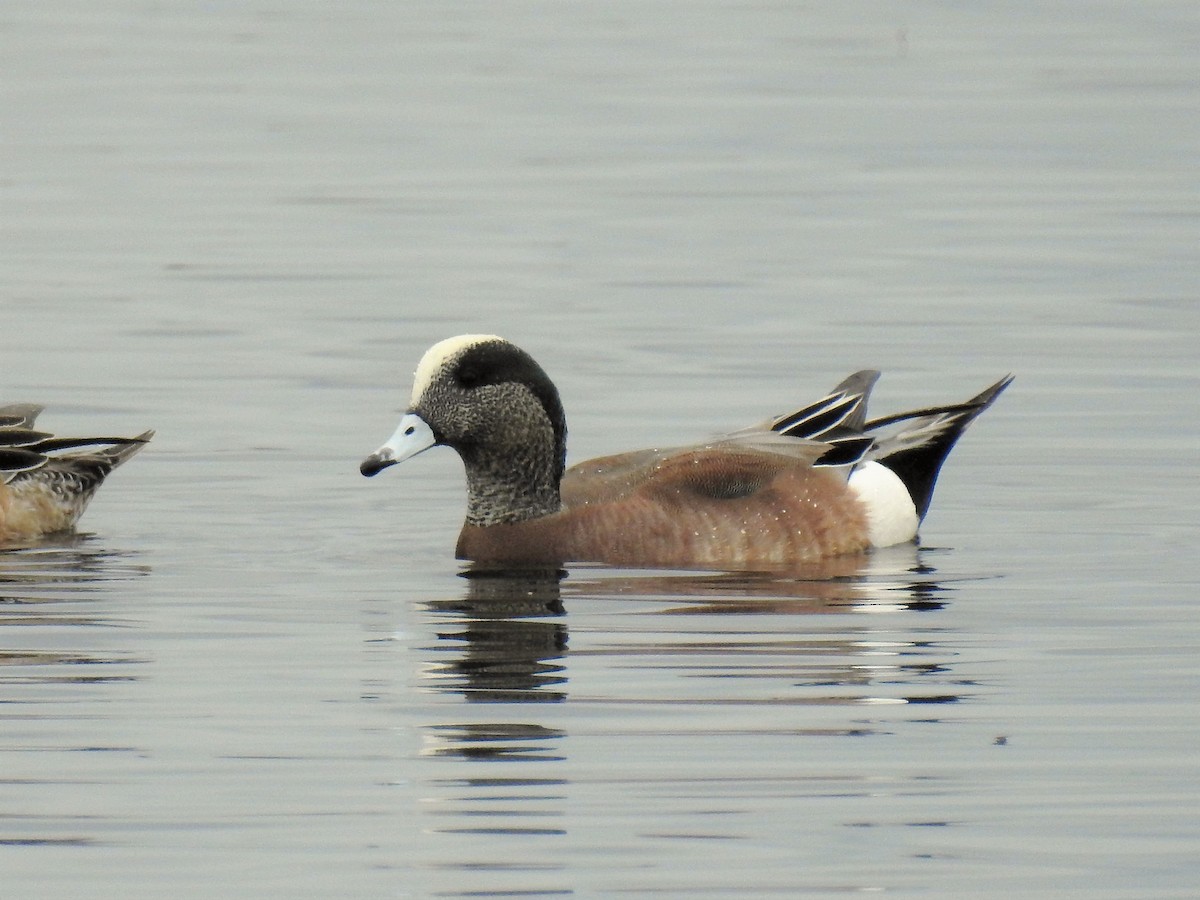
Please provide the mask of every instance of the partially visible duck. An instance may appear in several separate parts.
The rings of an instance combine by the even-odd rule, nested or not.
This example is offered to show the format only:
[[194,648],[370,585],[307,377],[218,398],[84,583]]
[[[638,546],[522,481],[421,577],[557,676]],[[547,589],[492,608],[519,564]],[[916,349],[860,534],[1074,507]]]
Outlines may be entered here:
[[416,370],[410,404],[393,436],[360,464],[362,474],[370,477],[435,445],[451,446],[464,461],[468,492],[466,520],[457,543],[458,558],[502,566],[595,562],[634,567],[747,569],[784,567],[914,540],[929,504],[940,467],[962,432],[1010,384],[1010,375],[966,402],[866,420],[866,400],[879,372],[855,372],[822,399],[799,410],[695,446],[637,451],[595,459],[566,468],[566,420],[556,387],[530,354],[494,335],[464,335],[440,341],[427,351]]
[[[43,407],[29,404],[0,405],[0,544],[26,540],[73,528],[94,494],[110,472],[138,452],[153,437],[153,430],[131,438],[111,437],[67,438],[36,430],[34,424]],[[83,447],[96,448],[72,453],[58,452]]]

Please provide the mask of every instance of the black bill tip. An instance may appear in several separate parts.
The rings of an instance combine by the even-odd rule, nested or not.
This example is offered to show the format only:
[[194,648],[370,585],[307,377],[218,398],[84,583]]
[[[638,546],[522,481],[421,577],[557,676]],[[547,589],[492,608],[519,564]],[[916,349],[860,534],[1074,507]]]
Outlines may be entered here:
[[374,453],[364,459],[360,465],[360,471],[363,476],[368,477],[372,477],[390,466],[395,464],[395,460],[386,457],[378,453]]

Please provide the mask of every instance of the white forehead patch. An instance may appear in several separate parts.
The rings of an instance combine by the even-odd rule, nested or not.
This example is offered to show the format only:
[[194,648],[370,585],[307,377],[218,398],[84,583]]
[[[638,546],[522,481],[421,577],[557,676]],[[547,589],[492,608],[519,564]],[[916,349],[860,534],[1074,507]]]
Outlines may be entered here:
[[431,346],[422,357],[415,371],[410,406],[416,406],[420,398],[441,369],[452,359],[468,348],[480,343],[505,340],[495,335],[467,334],[445,339]]

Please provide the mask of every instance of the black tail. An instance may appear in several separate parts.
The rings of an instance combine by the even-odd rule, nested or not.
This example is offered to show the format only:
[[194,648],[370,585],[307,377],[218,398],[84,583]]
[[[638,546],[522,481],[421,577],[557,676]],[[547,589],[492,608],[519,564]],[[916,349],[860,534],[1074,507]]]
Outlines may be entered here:
[[876,461],[890,469],[901,479],[913,500],[918,516],[923,519],[928,509],[941,467],[957,441],[970,423],[993,403],[1014,378],[1008,375],[972,399],[960,404],[916,410],[867,421],[865,428],[868,432],[901,422],[911,423],[896,433],[879,439]]

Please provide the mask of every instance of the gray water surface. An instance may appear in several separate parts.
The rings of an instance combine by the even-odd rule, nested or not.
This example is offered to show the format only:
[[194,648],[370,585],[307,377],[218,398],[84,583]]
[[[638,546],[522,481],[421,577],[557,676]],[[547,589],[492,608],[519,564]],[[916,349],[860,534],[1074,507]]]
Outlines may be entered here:
[[[75,536],[0,553],[0,878],[5,896],[37,898],[571,896],[742,897],[826,895],[1192,897],[1200,880],[1200,616],[1196,574],[1200,211],[1197,194],[1200,15],[1195,4],[1044,4],[410,3],[8,2],[0,11],[2,400],[45,403],[44,426],[72,434],[159,430],[153,444],[109,480]],[[473,578],[451,557],[465,499],[460,463],[435,450],[367,482],[356,465],[392,431],[417,359],[433,341],[468,330],[503,333],[533,353],[560,386],[571,426],[571,460],[642,446],[688,443],[814,399],[853,369],[880,367],[877,412],[967,398],[1010,370],[1018,381],[965,437],[946,466],[918,548],[899,548],[806,577],[574,568],[564,577]]]

